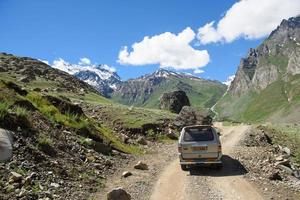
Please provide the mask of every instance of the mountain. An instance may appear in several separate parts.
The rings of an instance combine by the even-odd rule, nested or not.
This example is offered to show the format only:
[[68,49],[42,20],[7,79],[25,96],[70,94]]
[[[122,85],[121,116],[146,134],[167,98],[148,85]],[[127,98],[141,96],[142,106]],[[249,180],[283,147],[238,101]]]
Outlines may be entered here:
[[300,104],[300,15],[287,20],[283,20],[279,26],[273,31],[265,41],[255,49],[250,49],[246,58],[242,58],[234,79],[227,93],[218,103],[215,108],[219,113],[220,117],[234,119],[234,120],[251,121],[299,122]]
[[82,65],[71,64],[65,61],[61,60],[60,64],[59,65],[55,65],[51,66],[53,67],[66,72],[87,83],[93,87],[105,97],[109,97],[110,95],[117,87],[121,82],[121,78],[118,75],[112,68],[107,65],[97,65],[99,66],[91,65],[86,65],[82,66]]
[[214,104],[223,94],[226,90],[226,86],[221,83],[220,82],[202,79],[194,76],[182,73],[178,73],[162,69],[159,69],[153,73],[142,76],[136,79],[131,79],[122,83],[112,95],[112,100],[126,105],[130,105],[146,107],[153,108],[158,108],[159,104],[159,99],[163,93],[177,90],[181,90],[185,91],[190,100],[192,105],[197,107],[204,108],[208,108]]
[[88,84],[62,71],[53,68],[43,62],[39,61],[39,60],[27,57],[20,57],[12,55],[13,54],[0,53],[0,78],[6,80],[16,82],[25,86],[31,89],[38,90],[42,90],[46,92],[55,92],[78,93],[84,93],[82,92],[91,93],[98,93],[95,89]]

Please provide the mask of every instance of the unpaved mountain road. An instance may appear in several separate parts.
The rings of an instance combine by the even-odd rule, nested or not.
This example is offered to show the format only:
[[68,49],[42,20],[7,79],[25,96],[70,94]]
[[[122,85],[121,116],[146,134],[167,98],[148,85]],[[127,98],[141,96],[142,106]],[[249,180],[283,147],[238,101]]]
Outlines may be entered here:
[[[243,137],[250,126],[243,125],[235,126],[224,126],[220,123],[215,124],[221,131],[221,135],[224,167],[220,170],[205,168],[197,168],[193,169],[189,172],[185,172],[180,169],[179,161],[177,155],[177,143],[162,146],[154,153],[137,158],[137,160],[144,160],[149,166],[149,170],[143,171],[132,169],[136,161],[131,161],[124,169],[120,169],[119,173],[115,174],[109,178],[105,188],[101,192],[97,194],[95,199],[106,199],[106,193],[116,187],[122,187],[130,193],[133,200],[203,200],[212,199],[249,200],[264,199],[254,184],[247,181],[243,176],[247,172],[238,160],[232,159],[235,148]],[[127,178],[121,178],[122,171],[132,171],[133,175]]]
[[217,170],[205,168],[192,170],[190,173],[181,170],[177,159],[173,161],[170,165],[168,165],[160,176],[155,186],[152,194],[150,198],[152,200],[189,200],[212,199],[241,199],[246,200],[263,199],[255,187],[242,177],[245,172],[242,166],[238,161],[231,158],[230,154],[243,136],[245,132],[249,127],[244,125],[236,126],[224,127],[220,124],[216,124],[222,131],[222,136],[221,138],[223,151],[224,157],[223,155],[224,166],[222,170]]

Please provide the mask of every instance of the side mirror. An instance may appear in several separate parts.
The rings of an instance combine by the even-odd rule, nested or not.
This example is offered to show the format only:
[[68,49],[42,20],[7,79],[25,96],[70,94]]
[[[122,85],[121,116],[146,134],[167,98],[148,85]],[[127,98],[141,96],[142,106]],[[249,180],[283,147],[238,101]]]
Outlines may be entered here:
[[218,136],[221,136],[221,133],[219,132],[217,132]]

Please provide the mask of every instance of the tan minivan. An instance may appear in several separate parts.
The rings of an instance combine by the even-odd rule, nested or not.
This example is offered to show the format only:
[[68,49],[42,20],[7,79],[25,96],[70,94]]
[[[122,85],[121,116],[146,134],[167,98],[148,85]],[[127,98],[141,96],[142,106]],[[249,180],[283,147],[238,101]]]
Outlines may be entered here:
[[183,128],[180,135],[178,145],[179,156],[181,168],[182,170],[187,171],[190,166],[197,165],[215,165],[218,169],[222,168],[222,163],[221,159],[222,155],[221,145],[219,137],[220,133],[216,131],[216,129],[209,125],[197,125],[195,126],[188,126]]

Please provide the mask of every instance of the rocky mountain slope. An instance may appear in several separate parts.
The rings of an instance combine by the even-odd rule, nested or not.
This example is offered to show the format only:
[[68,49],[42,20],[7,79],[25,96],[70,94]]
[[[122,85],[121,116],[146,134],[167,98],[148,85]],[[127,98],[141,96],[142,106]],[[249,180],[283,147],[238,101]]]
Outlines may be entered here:
[[189,98],[192,106],[203,108],[208,108],[211,106],[222,96],[226,89],[226,86],[219,82],[215,81],[207,80],[185,74],[177,73],[168,70],[160,69],[151,74],[145,75],[136,79],[131,79],[122,83],[118,88],[112,95],[112,100],[126,105],[140,106],[144,107],[155,108],[159,108],[159,99],[163,93],[177,90],[181,90],[185,92]]
[[85,82],[92,86],[94,88],[104,96],[109,97],[110,95],[117,87],[121,82],[121,79],[115,71],[110,67],[106,65],[97,65],[99,66],[91,65],[83,65],[85,66],[71,64],[65,61],[61,60],[60,64],[59,65],[55,65],[51,66],[53,67],[68,73]]
[[222,118],[229,118],[237,120],[250,121],[274,121],[299,122],[299,107],[300,103],[299,99],[300,95],[299,89],[300,83],[300,16],[281,21],[283,22],[276,28],[262,44],[255,49],[250,49],[247,57],[242,59],[235,77],[227,93],[216,106],[217,110]]
[[[57,92],[57,90],[60,92],[71,92],[78,93],[87,92],[96,93],[97,91],[91,86],[64,72],[52,68],[46,64],[38,60],[27,57],[20,57],[12,55],[13,54],[0,53],[0,77],[7,80],[19,82],[22,84],[26,84],[26,86],[32,89],[40,90],[44,90],[47,92]],[[39,88],[35,88],[35,86],[39,86]]]

